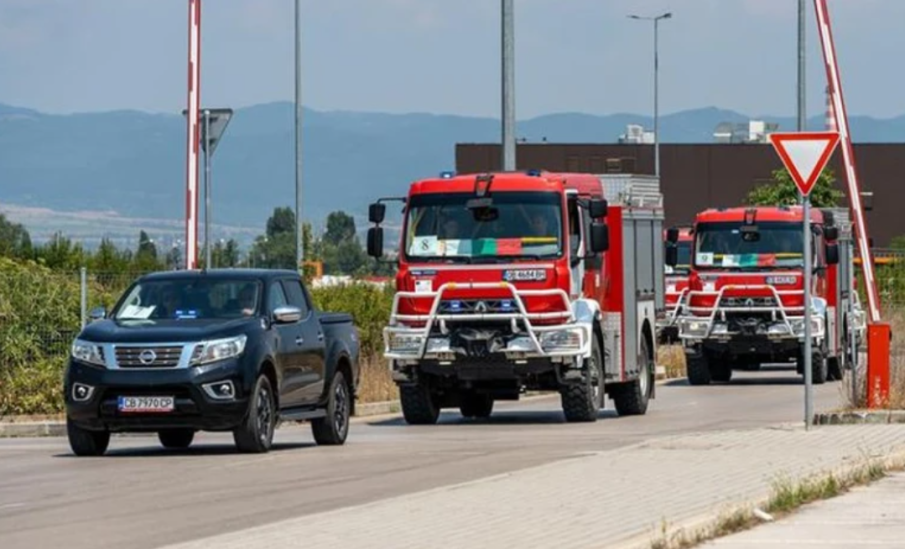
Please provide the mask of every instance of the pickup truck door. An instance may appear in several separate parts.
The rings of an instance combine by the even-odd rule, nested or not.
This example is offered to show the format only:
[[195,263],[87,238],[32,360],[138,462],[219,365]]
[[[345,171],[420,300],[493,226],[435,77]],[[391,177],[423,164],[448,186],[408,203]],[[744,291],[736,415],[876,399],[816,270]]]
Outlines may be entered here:
[[299,345],[300,377],[298,385],[299,391],[299,401],[304,404],[314,404],[319,400],[324,390],[325,376],[325,348],[326,340],[324,331],[299,279],[283,279],[283,284],[290,304],[299,307],[302,311],[302,319],[300,323],[301,336],[302,340]]
[[[277,324],[272,325],[277,337],[276,352],[276,366],[280,383],[279,390],[281,409],[295,407],[302,404],[300,386],[302,381],[301,370],[301,347],[302,333],[300,321],[295,323]],[[277,280],[272,282],[268,290],[267,313],[272,319],[274,310],[289,303],[281,283]]]

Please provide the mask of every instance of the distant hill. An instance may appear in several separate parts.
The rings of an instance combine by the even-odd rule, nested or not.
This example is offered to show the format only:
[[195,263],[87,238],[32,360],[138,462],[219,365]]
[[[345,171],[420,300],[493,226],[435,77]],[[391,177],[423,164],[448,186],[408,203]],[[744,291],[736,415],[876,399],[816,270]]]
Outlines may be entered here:
[[[129,218],[182,219],[184,199],[184,119],[179,115],[122,111],[68,115],[52,115],[0,104],[0,207],[12,205],[69,212],[101,211]],[[303,121],[303,206],[305,217],[319,222],[332,210],[343,209],[356,215],[363,226],[367,203],[378,196],[401,194],[412,179],[454,168],[454,147],[457,142],[486,142],[499,140],[499,124],[495,119],[427,114],[391,114],[352,112],[324,112],[305,109]],[[281,102],[238,109],[213,159],[213,219],[215,224],[241,228],[262,227],[274,206],[294,204],[293,104]],[[652,127],[650,116],[623,113],[604,116],[560,112],[519,122],[518,135],[532,142],[615,142],[630,122]],[[792,117],[752,116],[709,107],[661,116],[660,124],[663,142],[711,142],[714,127],[722,121],[741,122],[753,117],[779,123],[785,130],[796,125]],[[858,142],[905,141],[905,116],[891,119],[851,118],[852,131]],[[808,121],[812,128],[822,128],[822,116]]]

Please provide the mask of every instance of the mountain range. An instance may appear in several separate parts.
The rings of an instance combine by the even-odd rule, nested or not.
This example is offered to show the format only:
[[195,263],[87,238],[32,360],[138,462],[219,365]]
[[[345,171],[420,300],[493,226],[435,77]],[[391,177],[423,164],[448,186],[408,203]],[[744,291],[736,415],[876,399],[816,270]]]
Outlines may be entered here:
[[[63,227],[91,241],[106,236],[136,235],[140,227],[175,237],[180,234],[184,207],[185,123],[182,115],[124,111],[56,115],[0,104],[0,212],[25,224],[38,240]],[[354,215],[363,229],[368,202],[378,197],[403,194],[410,180],[454,169],[455,143],[499,141],[498,119],[417,113],[401,114],[303,110],[303,216],[319,225],[330,211],[341,209]],[[247,241],[260,232],[274,207],[294,205],[293,103],[278,102],[237,109],[212,158],[212,234]],[[652,127],[650,116],[626,113],[598,116],[579,113],[555,113],[518,122],[517,136],[530,142],[616,142],[629,123]],[[780,124],[780,129],[795,128],[794,117],[752,116],[711,107],[660,115],[662,143],[711,143],[713,130],[720,122],[744,122],[752,118]],[[885,120],[855,115],[849,120],[856,142],[900,142],[905,140],[905,115]],[[823,129],[822,115],[808,120],[809,129]]]

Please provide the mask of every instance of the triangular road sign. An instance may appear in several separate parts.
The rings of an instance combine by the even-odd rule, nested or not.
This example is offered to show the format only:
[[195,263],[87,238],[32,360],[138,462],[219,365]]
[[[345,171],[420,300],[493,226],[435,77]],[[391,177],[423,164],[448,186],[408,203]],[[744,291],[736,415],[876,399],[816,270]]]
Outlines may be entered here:
[[819,176],[828,161],[839,141],[839,134],[833,130],[823,132],[799,132],[773,133],[769,135],[770,140],[796,185],[803,196],[808,196]]

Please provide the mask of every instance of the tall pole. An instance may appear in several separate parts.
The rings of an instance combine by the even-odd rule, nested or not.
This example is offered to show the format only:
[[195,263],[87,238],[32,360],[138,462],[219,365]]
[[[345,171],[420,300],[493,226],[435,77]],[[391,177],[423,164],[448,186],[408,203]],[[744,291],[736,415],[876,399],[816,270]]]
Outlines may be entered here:
[[211,241],[210,222],[211,200],[211,155],[210,122],[210,110],[204,109],[204,133],[205,145],[204,149],[205,171],[205,209],[204,213],[205,237],[204,243],[205,247],[205,268],[210,270],[213,266],[211,260]]
[[804,244],[803,248],[804,256],[804,358],[803,363],[805,383],[805,426],[808,430],[812,426],[813,391],[812,360],[811,321],[812,315],[811,292],[812,269],[811,252],[810,198],[806,195],[802,195],[804,223]]
[[501,0],[502,6],[502,123],[503,171],[514,171],[516,167],[515,111],[515,102],[514,89],[515,85],[514,62],[514,35],[513,0]]
[[200,88],[200,36],[201,0],[188,0],[188,17],[189,21],[188,60],[186,155],[186,208],[185,223],[186,245],[186,269],[194,269],[197,261],[198,203],[198,185],[199,165],[198,161],[200,140],[199,128]]
[[654,21],[654,129],[655,167],[655,174],[659,179],[660,173],[659,138],[658,118],[658,28],[659,18],[655,18]]
[[304,255],[301,220],[302,182],[302,137],[301,133],[302,115],[301,61],[301,10],[300,6],[301,0],[295,0],[295,7],[295,196],[296,257],[296,269],[301,269]]
[[805,20],[805,0],[798,0],[798,72],[797,81],[798,87],[797,110],[798,117],[797,126],[798,131],[806,131],[806,107],[805,84],[806,77],[805,70],[805,37],[806,33]]

